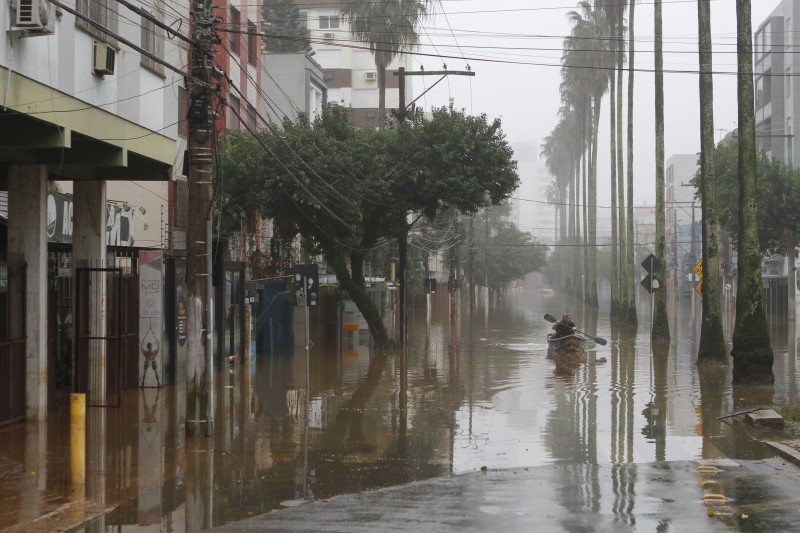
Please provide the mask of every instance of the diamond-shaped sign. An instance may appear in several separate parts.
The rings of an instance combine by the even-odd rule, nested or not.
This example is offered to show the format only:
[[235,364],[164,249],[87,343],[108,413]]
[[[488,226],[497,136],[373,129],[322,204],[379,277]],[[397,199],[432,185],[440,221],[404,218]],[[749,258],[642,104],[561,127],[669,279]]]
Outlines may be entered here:
[[641,266],[649,273],[659,271],[661,267],[661,262],[657,259],[655,255],[651,253],[650,255],[641,262]]
[[659,288],[660,284],[658,278],[654,275],[652,276],[649,274],[640,282],[642,286],[647,292],[652,293]]
[[697,292],[702,296],[702,280],[700,280],[694,287]]
[[700,259],[694,268],[694,272],[701,278],[703,277],[703,263],[702,259]]

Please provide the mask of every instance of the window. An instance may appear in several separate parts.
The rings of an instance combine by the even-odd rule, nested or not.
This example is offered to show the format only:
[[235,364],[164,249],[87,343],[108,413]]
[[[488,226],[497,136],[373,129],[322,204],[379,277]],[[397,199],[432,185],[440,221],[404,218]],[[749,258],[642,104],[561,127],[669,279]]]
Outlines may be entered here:
[[[94,21],[116,33],[118,28],[117,2],[113,0],[76,0],[76,10]],[[76,18],[75,25],[97,38],[111,44],[116,44],[116,40],[88,23],[82,19]]]
[[306,9],[298,10],[297,23],[297,28],[308,29],[308,23],[309,11]]
[[257,117],[256,110],[251,104],[248,104],[247,109],[247,114],[246,118],[247,120],[247,124],[251,130],[255,131],[257,123],[256,120]]
[[319,64],[322,68],[327,70],[334,69],[338,69],[342,68],[341,50],[319,50],[315,56]]
[[239,129],[239,121],[236,113],[238,113],[240,108],[239,100],[236,96],[230,95],[229,99],[230,107],[227,111],[226,122],[226,127],[229,129]]
[[321,15],[319,18],[319,29],[339,29],[339,14],[336,15]]
[[791,47],[793,39],[792,30],[792,23],[791,18],[786,18],[786,30],[784,38],[784,44],[787,49]]
[[231,6],[230,13],[230,31],[229,36],[230,40],[229,45],[231,53],[239,55],[239,35],[241,20],[240,11]]
[[[143,49],[159,59],[163,59],[164,53],[165,32],[151,20],[143,16],[141,19],[141,45]],[[154,59],[143,54],[141,57],[141,65],[150,70],[164,77],[164,66],[154,60]],[[156,0],[154,4],[157,8],[155,12],[149,12],[153,17],[160,21],[163,21],[163,11],[161,8],[160,1]]]
[[253,23],[248,21],[248,62],[252,65],[257,65],[258,61],[259,50],[258,27]]

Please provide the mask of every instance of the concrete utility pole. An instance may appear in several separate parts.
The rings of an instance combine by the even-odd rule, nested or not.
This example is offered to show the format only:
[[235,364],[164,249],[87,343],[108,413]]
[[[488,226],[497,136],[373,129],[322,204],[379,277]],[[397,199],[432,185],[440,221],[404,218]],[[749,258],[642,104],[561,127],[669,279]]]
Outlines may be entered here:
[[[394,113],[400,123],[404,122],[407,114],[406,108],[414,103],[448,75],[475,76],[474,71],[412,71],[406,72],[404,67],[400,67],[393,75],[398,76],[399,100],[398,109]],[[408,261],[407,246],[408,231],[404,231],[404,237],[399,243],[398,249],[400,265],[399,281],[400,285],[400,336],[401,342],[405,345],[407,341],[407,265]],[[405,76],[424,76],[426,75],[435,75],[442,76],[439,80],[410,103],[406,104],[405,97],[406,87]]]
[[212,436],[213,430],[213,360],[212,356],[213,318],[211,223],[213,141],[215,133],[215,124],[212,101],[211,74],[212,45],[215,39],[214,18],[210,1],[194,1],[192,13],[192,37],[196,44],[191,55],[191,72],[197,81],[191,81],[190,94],[188,150],[189,162],[189,221],[187,235],[187,266],[189,301],[187,316],[188,332],[186,437]]

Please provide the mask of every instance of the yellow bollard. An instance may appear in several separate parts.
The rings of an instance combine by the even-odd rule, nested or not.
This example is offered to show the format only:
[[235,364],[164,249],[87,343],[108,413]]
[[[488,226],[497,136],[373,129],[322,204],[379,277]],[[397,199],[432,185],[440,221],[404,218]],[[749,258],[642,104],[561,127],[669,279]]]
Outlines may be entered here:
[[83,498],[86,475],[86,394],[74,393],[70,395],[70,468],[72,489],[76,497]]

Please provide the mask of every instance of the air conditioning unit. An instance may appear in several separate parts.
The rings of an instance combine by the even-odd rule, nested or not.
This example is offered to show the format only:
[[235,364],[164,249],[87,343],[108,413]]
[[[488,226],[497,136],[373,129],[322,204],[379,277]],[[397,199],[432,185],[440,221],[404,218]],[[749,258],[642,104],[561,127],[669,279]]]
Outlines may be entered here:
[[323,78],[325,81],[329,81],[334,79],[334,73],[329,71],[325,71],[323,74]]
[[325,40],[333,40],[335,35],[333,34],[335,33],[325,33],[324,32],[323,37]]
[[50,35],[54,33],[55,21],[55,15],[52,6],[48,0],[14,0],[13,5],[14,12],[12,30],[22,31],[22,36]]
[[115,65],[116,49],[106,43],[98,41],[94,41],[93,46],[93,73],[100,75],[113,75],[115,70]]
[[373,71],[370,71],[365,73],[365,79],[368,81],[375,81],[377,78],[377,73]]

